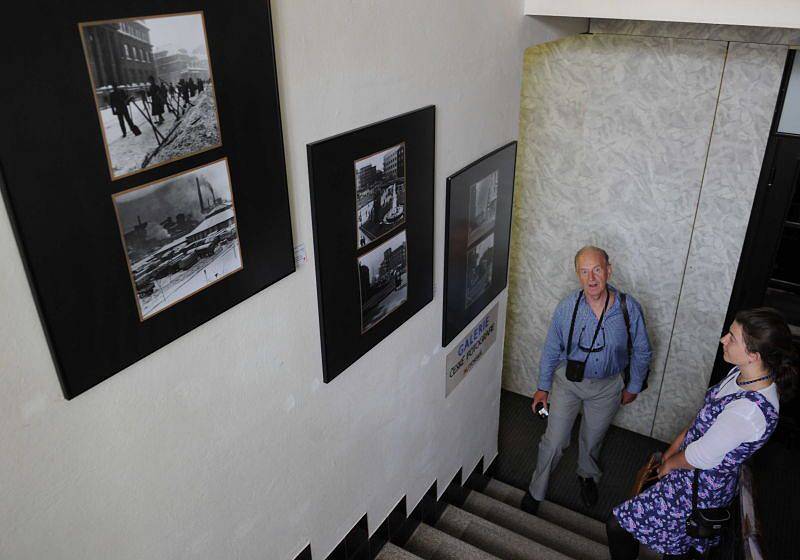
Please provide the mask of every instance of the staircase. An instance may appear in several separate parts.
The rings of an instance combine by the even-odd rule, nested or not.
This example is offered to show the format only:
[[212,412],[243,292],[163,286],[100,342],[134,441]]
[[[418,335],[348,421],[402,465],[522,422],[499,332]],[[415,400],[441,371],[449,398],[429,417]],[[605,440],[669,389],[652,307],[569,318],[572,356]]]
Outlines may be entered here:
[[[441,499],[431,523],[421,522],[403,542],[387,542],[375,557],[379,560],[604,560],[609,558],[604,525],[597,520],[547,501],[541,502],[537,516],[530,515],[519,508],[524,492],[494,479],[488,479],[481,484],[479,490],[462,487],[451,487]],[[661,556],[642,548],[640,559],[655,560]]]

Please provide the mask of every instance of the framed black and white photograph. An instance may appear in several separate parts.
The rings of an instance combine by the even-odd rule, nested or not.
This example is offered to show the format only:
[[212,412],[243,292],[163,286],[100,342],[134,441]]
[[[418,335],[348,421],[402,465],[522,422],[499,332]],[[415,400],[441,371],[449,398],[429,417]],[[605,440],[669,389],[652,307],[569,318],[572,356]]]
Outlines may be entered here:
[[401,143],[355,162],[357,229],[358,248],[362,248],[383,237],[405,223],[405,145]]
[[477,300],[486,293],[491,286],[494,266],[494,234],[489,234],[467,250],[466,285],[465,303],[463,308],[467,309]]
[[242,269],[243,265],[227,159],[206,166],[113,195],[114,204],[131,276],[133,290],[141,320],[147,319],[213,284]]
[[212,70],[202,12],[197,12],[79,23],[79,28],[111,177],[116,179],[221,146],[221,136]]
[[430,106],[307,145],[308,154],[324,382],[330,382],[407,321],[433,299],[433,232],[435,121],[435,107]]
[[442,345],[446,346],[488,306],[507,285],[509,252],[517,142],[511,142],[474,162],[447,179],[446,227]]
[[358,258],[360,295],[361,299],[362,333],[370,329],[407,301],[408,289],[407,247],[405,231],[402,231],[389,240],[364,254]]
[[[70,400],[293,273],[295,265],[270,5],[260,0],[242,0],[234,4],[205,0],[140,0],[135,3],[86,0],[72,3],[24,2],[14,7],[16,21],[34,23],[37,35],[45,39],[31,43],[31,24],[6,26],[0,37],[0,50],[17,54],[5,58],[4,73],[14,84],[0,89],[0,183],[63,393]],[[351,220],[348,241],[355,248],[353,163],[366,155],[400,144],[394,141],[343,160],[349,169],[347,215]],[[354,306],[360,331],[357,277]],[[356,275],[355,257],[342,266]]]
[[499,171],[495,170],[484,178],[470,186],[468,245],[474,244],[476,240],[481,238],[494,229],[496,216]]

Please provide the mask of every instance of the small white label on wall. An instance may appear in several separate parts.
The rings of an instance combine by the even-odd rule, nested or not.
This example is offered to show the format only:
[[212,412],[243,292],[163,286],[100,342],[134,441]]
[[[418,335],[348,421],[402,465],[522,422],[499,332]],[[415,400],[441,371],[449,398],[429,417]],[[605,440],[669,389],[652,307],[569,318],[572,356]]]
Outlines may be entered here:
[[307,260],[306,248],[304,243],[300,243],[294,247],[294,253],[295,263],[296,267],[298,267],[305,263]]
[[475,327],[471,329],[468,333],[448,355],[446,362],[446,398],[455,387],[461,382],[489,349],[495,341],[497,336],[498,304],[496,303],[492,308]]

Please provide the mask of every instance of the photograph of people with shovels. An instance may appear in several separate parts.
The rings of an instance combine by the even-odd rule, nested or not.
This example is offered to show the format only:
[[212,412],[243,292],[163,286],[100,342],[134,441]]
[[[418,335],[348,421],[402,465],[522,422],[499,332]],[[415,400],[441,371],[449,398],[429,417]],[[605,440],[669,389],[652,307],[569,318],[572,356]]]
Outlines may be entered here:
[[82,23],[80,29],[112,179],[118,179],[175,160],[220,146],[221,138],[213,78],[202,12],[137,19],[124,19]]

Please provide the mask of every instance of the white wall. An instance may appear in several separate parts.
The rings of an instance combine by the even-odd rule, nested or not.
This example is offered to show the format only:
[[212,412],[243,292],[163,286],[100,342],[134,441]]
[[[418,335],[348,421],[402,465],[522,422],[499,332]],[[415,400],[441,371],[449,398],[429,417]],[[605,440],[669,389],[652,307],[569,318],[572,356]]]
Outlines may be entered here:
[[[444,376],[446,350],[440,348],[441,296],[330,385],[322,384],[313,257],[295,273],[70,402],[63,399],[4,206],[0,208],[0,371],[0,558],[14,560],[185,558],[291,559],[311,538],[314,557],[323,558],[366,511],[372,531],[405,493],[412,508],[435,478],[446,483],[459,468],[471,469],[483,455],[490,461],[496,452],[503,331],[482,364],[445,401]],[[517,135],[523,49],[529,45],[586,29],[586,20],[540,22],[522,16],[522,0],[348,1],[277,0],[272,1],[295,239],[312,249],[305,143],[430,103],[437,104],[436,205],[436,280],[441,287],[445,176]],[[506,294],[502,294],[500,323],[504,323]]]
[[600,2],[596,0],[525,0],[525,10],[527,14],[538,16],[560,16],[602,18],[614,18],[634,20],[669,21],[789,28],[800,27],[800,10],[796,0],[704,0],[700,3],[696,0],[619,0]]

